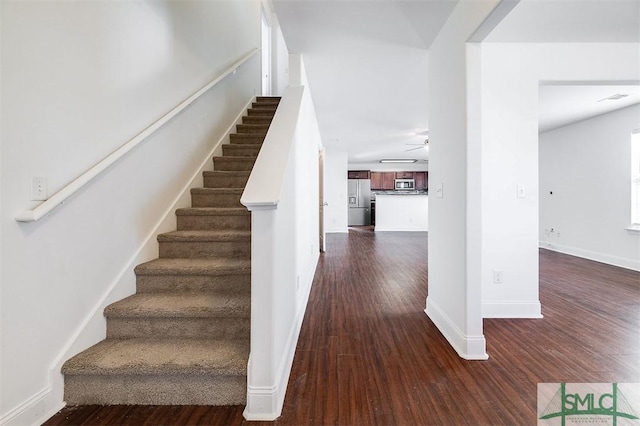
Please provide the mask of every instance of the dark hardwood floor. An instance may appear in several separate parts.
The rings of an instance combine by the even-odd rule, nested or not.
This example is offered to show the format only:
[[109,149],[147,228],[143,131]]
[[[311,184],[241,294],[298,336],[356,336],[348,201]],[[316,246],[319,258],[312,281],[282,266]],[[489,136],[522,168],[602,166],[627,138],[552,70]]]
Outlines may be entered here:
[[[465,361],[460,359],[424,313],[427,284],[427,233],[374,233],[366,229],[352,229],[348,234],[328,234],[328,252],[321,256],[315,278],[294,361],[282,415],[275,423],[279,425],[536,425],[537,382],[640,382],[640,273],[543,250],[540,254],[540,295],[545,319],[495,319],[483,321],[489,361]],[[261,424],[242,420],[242,407],[87,406],[66,408],[45,423],[51,425],[224,425]]]

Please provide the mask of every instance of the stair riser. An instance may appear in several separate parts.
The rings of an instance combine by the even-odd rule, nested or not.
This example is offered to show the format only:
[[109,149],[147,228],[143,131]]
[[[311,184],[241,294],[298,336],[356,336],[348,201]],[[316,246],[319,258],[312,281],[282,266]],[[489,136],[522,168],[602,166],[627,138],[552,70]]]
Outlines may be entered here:
[[274,103],[260,102],[255,102],[253,103],[252,104],[252,108],[255,109],[262,109],[266,110],[275,111],[277,108],[278,104]]
[[204,188],[244,188],[248,180],[248,176],[219,176],[204,176]]
[[222,159],[214,158],[214,169],[221,171],[251,171],[255,162],[255,159],[241,160],[226,160]]
[[250,259],[251,245],[250,241],[199,242],[167,241],[161,241],[159,245],[159,253],[161,258],[196,258],[219,257],[239,259]]
[[65,386],[64,399],[68,405],[244,405],[246,401],[246,376],[226,376],[198,374],[180,375],[152,376],[148,375],[66,375],[65,380]]
[[218,216],[204,216],[200,215],[186,216],[177,216],[177,228],[179,231],[186,230],[214,230],[219,229],[250,230],[251,226],[251,217],[248,213],[243,215]]
[[152,338],[160,336],[164,338],[182,338],[215,339],[248,340],[250,336],[250,320],[248,311],[245,318],[224,318],[220,317],[210,318],[127,318],[111,317],[107,318],[107,338],[125,339],[130,338]]
[[266,134],[268,130],[268,129],[266,125],[247,125],[241,124],[237,125],[237,133],[242,134],[267,135]]
[[238,294],[249,294],[251,289],[251,276],[249,271],[246,274],[228,275],[138,275],[136,279],[136,289],[137,293],[195,293],[197,292],[227,294],[231,293]]
[[264,135],[244,134],[234,133],[230,135],[230,140],[231,144],[253,144],[262,143],[266,137]]
[[256,102],[258,102],[263,103],[261,102],[268,103],[279,103],[281,99],[281,97],[273,96],[259,96],[257,97],[256,98]]
[[246,112],[248,116],[263,116],[272,117],[275,115],[275,111],[260,109],[250,109]]
[[240,201],[241,194],[192,194],[192,207],[243,207]]
[[241,145],[223,145],[223,155],[228,156],[256,157],[261,149],[259,148],[252,148],[244,147]]
[[269,117],[257,116],[243,116],[242,119],[243,124],[270,124],[273,118]]

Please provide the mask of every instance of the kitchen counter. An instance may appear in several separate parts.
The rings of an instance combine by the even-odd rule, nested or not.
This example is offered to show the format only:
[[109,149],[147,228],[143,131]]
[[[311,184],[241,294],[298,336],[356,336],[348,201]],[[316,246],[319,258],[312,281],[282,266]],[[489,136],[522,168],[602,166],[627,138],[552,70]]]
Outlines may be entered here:
[[375,231],[402,231],[423,232],[428,231],[428,196],[425,192],[417,193],[413,191],[409,194],[398,191],[389,191],[390,193],[377,192],[375,199]]

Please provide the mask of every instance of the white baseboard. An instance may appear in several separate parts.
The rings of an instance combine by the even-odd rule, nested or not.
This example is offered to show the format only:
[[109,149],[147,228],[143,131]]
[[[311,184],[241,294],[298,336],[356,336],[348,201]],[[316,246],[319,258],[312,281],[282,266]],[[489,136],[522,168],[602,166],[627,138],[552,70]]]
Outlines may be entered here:
[[483,318],[543,318],[541,311],[541,305],[539,301],[487,301],[482,303],[482,310]]
[[319,258],[319,252],[305,278],[304,294],[300,303],[296,317],[290,329],[285,350],[284,350],[276,376],[276,381],[274,387],[257,387],[248,385],[247,390],[247,403],[243,414],[245,419],[251,421],[272,421],[276,419],[281,415],[296,348],[310,293],[313,281],[314,274]]
[[427,300],[425,312],[442,334],[448,341],[461,358],[469,360],[485,360],[489,358],[486,352],[486,343],[484,335],[471,336],[465,335],[437,304],[431,298],[427,297]]
[[14,426],[39,425],[43,423],[64,407],[64,403],[55,397],[50,387],[47,387],[38,392],[18,406],[13,409],[0,418],[0,425],[5,426]]
[[64,406],[62,399],[64,384],[64,379],[60,371],[64,362],[71,357],[106,337],[106,323],[103,313],[104,309],[107,305],[135,293],[135,278],[133,270],[137,265],[157,257],[158,249],[157,234],[175,229],[175,210],[180,207],[188,206],[191,188],[202,185],[202,171],[211,169],[213,165],[211,159],[216,151],[234,130],[236,124],[240,123],[243,115],[252,102],[253,98],[247,103],[223,135],[212,147],[209,154],[205,156],[199,168],[181,190],[172,203],[166,210],[157,223],[128,262],[73,332],[50,368],[50,386],[44,390],[39,392],[0,418],[0,425],[20,425],[41,424]]
[[592,251],[570,246],[563,245],[541,241],[539,241],[539,247],[547,250],[554,251],[603,263],[636,271],[640,271],[640,260],[636,259],[624,258],[607,254],[605,253]]

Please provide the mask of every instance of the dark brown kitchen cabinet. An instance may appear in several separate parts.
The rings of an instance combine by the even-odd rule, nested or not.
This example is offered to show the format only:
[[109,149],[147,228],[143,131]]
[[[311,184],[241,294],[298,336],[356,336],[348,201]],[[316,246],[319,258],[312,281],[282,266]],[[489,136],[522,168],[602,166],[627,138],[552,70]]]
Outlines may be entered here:
[[415,172],[414,178],[415,180],[415,189],[419,191],[426,191],[428,188],[428,172]]
[[383,172],[382,175],[383,182],[382,183],[382,190],[394,190],[395,188],[395,173],[393,172]]
[[371,172],[370,175],[371,182],[370,184],[371,190],[382,190],[383,188],[383,173],[381,172]]
[[398,179],[414,179],[414,172],[409,172],[406,171],[402,172],[396,172],[395,174],[395,178]]
[[367,171],[359,170],[361,171],[348,171],[348,179],[370,179],[370,173],[367,169]]

